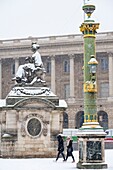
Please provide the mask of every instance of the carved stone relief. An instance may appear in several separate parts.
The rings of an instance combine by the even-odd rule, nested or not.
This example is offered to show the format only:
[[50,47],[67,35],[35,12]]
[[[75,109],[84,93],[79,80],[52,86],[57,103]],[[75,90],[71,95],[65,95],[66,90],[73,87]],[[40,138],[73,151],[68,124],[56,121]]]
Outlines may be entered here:
[[44,136],[47,136],[48,129],[47,126],[49,123],[49,121],[47,121],[43,120],[43,116],[38,114],[37,114],[33,113],[35,114],[30,114],[25,117],[21,124],[21,134],[24,138],[27,134],[28,135],[33,138],[36,137],[40,136],[40,135],[42,132]]

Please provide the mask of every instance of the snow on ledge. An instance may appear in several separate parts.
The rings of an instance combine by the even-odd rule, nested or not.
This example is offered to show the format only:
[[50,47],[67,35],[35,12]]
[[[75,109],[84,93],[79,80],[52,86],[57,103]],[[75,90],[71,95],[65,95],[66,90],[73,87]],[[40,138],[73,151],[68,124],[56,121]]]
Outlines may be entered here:
[[0,107],[6,106],[6,99],[0,99]]
[[63,107],[67,108],[67,104],[65,100],[59,100],[59,107]]

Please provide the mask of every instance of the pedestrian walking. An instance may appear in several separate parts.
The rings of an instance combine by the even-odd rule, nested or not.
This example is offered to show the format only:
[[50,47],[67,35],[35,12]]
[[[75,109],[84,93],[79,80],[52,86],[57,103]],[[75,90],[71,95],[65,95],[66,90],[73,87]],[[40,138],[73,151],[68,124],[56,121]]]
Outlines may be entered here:
[[63,159],[63,161],[65,161],[64,148],[64,142],[61,134],[60,133],[57,137],[58,143],[58,151],[56,159],[56,162],[58,160],[60,155],[62,155]]
[[75,159],[72,152],[73,152],[73,140],[69,137],[67,137],[67,149],[66,162],[69,156],[71,156],[73,160],[72,163],[76,162],[75,161]]

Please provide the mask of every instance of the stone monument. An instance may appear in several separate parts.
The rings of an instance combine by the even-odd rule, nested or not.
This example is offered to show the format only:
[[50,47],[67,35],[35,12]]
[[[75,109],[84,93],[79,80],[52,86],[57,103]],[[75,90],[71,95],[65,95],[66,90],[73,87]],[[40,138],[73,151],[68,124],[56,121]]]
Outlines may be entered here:
[[26,63],[19,66],[17,73],[13,79],[16,83],[7,96],[5,100],[0,100],[0,144],[1,142],[0,151],[1,157],[21,157],[19,158],[26,157],[24,158],[31,157],[52,157],[56,156],[56,137],[58,133],[62,133],[63,129],[63,114],[67,106],[66,102],[63,100],[59,100],[58,96],[53,93],[50,88],[46,86],[45,76],[46,72],[42,61],[41,56],[38,50],[41,47],[36,43],[32,43],[32,47],[33,55],[26,58]]

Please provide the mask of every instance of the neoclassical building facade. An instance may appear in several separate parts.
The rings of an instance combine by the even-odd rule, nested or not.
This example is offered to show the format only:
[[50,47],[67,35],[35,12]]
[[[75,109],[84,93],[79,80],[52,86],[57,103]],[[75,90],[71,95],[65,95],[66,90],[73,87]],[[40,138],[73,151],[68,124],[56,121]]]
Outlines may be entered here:
[[[68,35],[45,37],[31,37],[20,39],[0,40],[0,98],[2,99],[6,98],[7,94],[8,94],[15,83],[15,82],[11,79],[15,77],[15,74],[20,64],[25,64],[25,58],[32,55],[31,48],[31,42],[37,42],[40,46],[39,52],[41,53],[42,58],[46,72],[46,78],[47,86],[50,87],[53,92],[61,99],[65,99],[68,105],[66,112],[64,112],[64,128],[79,128],[82,124],[84,120],[83,83],[83,56],[84,51],[83,46],[83,36],[80,34],[76,34],[72,35]],[[98,120],[100,124],[105,128],[103,129],[113,128],[113,122],[112,124],[113,118],[113,32],[106,32],[102,33],[98,33],[96,36],[96,57],[98,62],[97,73],[97,81],[98,87],[97,100]]]

